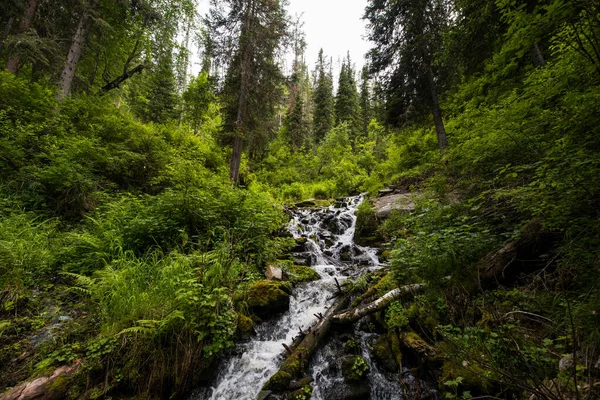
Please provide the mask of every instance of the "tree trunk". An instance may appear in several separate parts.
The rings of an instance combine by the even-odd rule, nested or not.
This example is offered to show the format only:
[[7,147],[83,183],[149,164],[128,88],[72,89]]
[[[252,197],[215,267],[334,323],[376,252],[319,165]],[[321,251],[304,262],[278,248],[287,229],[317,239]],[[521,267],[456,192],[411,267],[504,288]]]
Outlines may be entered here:
[[14,18],[15,17],[11,16],[8,21],[3,34],[2,39],[0,42],[0,56],[1,56],[4,44],[12,28],[12,25],[14,21]]
[[78,371],[82,364],[79,359],[71,366],[63,366],[58,368],[49,376],[43,376],[24,383],[0,394],[0,400],[51,400],[65,398],[69,388],[70,380]]
[[243,147],[243,139],[245,135],[246,121],[246,113],[248,102],[248,96],[250,75],[250,71],[252,62],[253,48],[252,40],[249,36],[251,31],[251,23],[254,11],[254,4],[252,0],[250,2],[247,9],[243,27],[240,37],[240,48],[241,52],[240,63],[240,88],[237,115],[235,125],[235,135],[233,145],[232,157],[230,165],[230,178],[236,185],[238,181]]
[[392,301],[409,294],[414,294],[423,291],[426,285],[424,284],[411,284],[394,289],[378,299],[370,303],[360,307],[358,307],[346,312],[334,315],[331,318],[333,323],[343,324],[352,323],[367,315],[374,313],[388,306]]
[[329,310],[304,337],[304,338],[290,348],[285,347],[291,351],[283,362],[280,368],[262,388],[263,391],[270,391],[280,393],[287,391],[292,380],[301,377],[307,370],[313,353],[317,350],[321,342],[327,335],[331,327],[331,319],[334,314],[342,310],[348,303],[348,297],[344,296],[337,299],[333,306]]
[[437,91],[435,87],[435,83],[434,79],[433,72],[430,66],[428,68],[427,75],[430,91],[432,103],[431,104],[433,117],[437,135],[439,148],[442,154],[447,147],[448,143],[446,133],[440,109]]
[[243,140],[239,132],[236,132],[236,135],[234,139],[232,153],[232,157],[230,165],[230,178],[234,184],[237,184],[239,179],[239,173],[241,161],[242,152],[243,148]]
[[63,99],[70,94],[72,82],[73,82],[78,63],[81,57],[86,40],[90,25],[90,13],[98,7],[99,0],[89,0],[88,7],[84,9],[79,21],[76,32],[73,38],[69,52],[67,56],[67,60],[60,77],[58,98]]
[[[21,34],[28,30],[32,24],[33,18],[37,9],[38,4],[38,0],[29,0],[29,1],[24,11],[24,13],[19,25],[17,34]],[[11,73],[16,74],[18,73],[20,66],[20,57],[16,55],[15,56],[9,57],[7,61],[7,68]]]
[[540,48],[538,44],[534,43],[531,48],[531,52],[533,60],[534,65],[537,67],[541,67],[545,66],[546,63]]

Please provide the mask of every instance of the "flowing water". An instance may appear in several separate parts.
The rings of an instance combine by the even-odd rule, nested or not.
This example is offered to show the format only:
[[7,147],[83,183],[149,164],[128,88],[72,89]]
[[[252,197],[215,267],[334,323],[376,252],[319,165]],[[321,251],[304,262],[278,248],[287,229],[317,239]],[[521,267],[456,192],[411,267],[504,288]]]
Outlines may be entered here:
[[[380,267],[376,249],[355,245],[353,239],[356,222],[355,212],[362,201],[362,195],[344,199],[327,208],[293,210],[288,229],[295,238],[306,238],[305,252],[292,254],[297,261],[309,264],[322,276],[320,280],[299,285],[293,290],[289,310],[280,316],[255,326],[256,334],[249,342],[237,344],[232,356],[221,363],[212,386],[201,390],[193,395],[190,400],[224,400],[235,399],[254,400],[266,382],[278,369],[283,359],[283,343],[290,345],[301,329],[306,330],[316,322],[318,314],[324,314],[333,302],[332,296],[337,290],[336,279],[340,284],[346,279]],[[316,353],[311,366],[311,372],[314,380],[313,399],[347,398],[340,372],[335,367],[340,356],[334,340]],[[398,378],[385,376],[373,365],[369,374],[369,396],[360,398],[385,399],[397,399],[412,398],[403,396],[404,389],[397,383]],[[374,339],[372,334],[357,332],[357,336],[360,340],[364,357],[371,364],[367,348]]]

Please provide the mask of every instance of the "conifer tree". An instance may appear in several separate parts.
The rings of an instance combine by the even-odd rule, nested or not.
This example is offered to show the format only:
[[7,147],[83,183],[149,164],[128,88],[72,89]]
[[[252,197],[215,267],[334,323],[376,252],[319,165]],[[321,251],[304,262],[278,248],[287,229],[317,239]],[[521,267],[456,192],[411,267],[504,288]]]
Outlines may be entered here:
[[316,86],[313,96],[314,109],[313,118],[313,127],[315,139],[317,143],[321,141],[329,130],[334,126],[334,109],[335,101],[333,95],[333,80],[324,60],[323,48],[319,52],[316,75],[317,75]]
[[428,108],[432,115],[438,138],[439,149],[442,153],[448,144],[438,96],[439,87],[441,83],[441,72],[435,62],[443,43],[442,34],[448,25],[449,17],[448,3],[443,0],[406,0],[402,1],[384,0],[370,0],[364,17],[370,21],[369,39],[377,45],[369,53],[373,71],[381,74],[385,88],[390,96],[388,103],[395,108],[395,114],[407,113],[411,108],[422,112]]
[[287,23],[285,11],[280,0],[228,0],[224,2],[212,0],[212,17],[209,22],[211,36],[215,41],[215,52],[219,53],[220,61],[228,64],[227,75],[224,87],[225,119],[225,130],[231,134],[232,156],[230,166],[230,177],[234,184],[238,182],[244,142],[248,145],[250,153],[259,153],[274,135],[276,126],[274,115],[275,106],[281,98],[281,84],[284,78],[274,57],[286,33]]
[[362,70],[361,75],[360,98],[360,135],[366,137],[368,133],[368,127],[371,119],[372,111],[371,98],[369,85],[368,70],[366,66]]
[[343,62],[339,77],[338,91],[335,101],[335,121],[337,125],[345,121],[350,128],[352,137],[356,136],[360,129],[360,109],[359,98],[354,73],[349,54]]

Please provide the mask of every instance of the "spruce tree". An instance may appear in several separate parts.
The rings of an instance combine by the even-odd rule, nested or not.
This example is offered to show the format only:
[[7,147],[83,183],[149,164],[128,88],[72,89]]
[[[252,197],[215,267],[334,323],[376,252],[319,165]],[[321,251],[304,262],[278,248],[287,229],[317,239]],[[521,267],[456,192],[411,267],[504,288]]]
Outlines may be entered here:
[[360,117],[360,135],[366,137],[368,133],[368,128],[371,118],[372,112],[371,107],[372,109],[370,90],[369,86],[368,71],[366,65],[362,70],[361,77],[360,100],[360,108],[361,112]]
[[208,23],[214,43],[214,49],[218,62],[227,65],[227,75],[224,86],[223,99],[225,106],[225,116],[224,127],[233,150],[230,166],[230,178],[236,184],[239,179],[239,172],[245,142],[251,155],[260,153],[274,135],[277,125],[275,118],[275,107],[281,99],[281,87],[283,77],[276,59],[276,54],[286,33],[286,14],[281,2],[273,0],[232,0],[222,1],[212,0],[212,15]]
[[357,135],[360,130],[360,110],[359,97],[353,70],[349,54],[345,61],[344,59],[339,77],[338,91],[335,101],[335,120],[336,124],[346,122],[350,128],[353,139]]
[[317,65],[317,79],[316,86],[313,97],[314,108],[313,119],[315,142],[320,142],[326,134],[334,125],[334,105],[335,103],[333,95],[333,80],[331,75],[327,68],[324,57],[322,48],[319,53]]

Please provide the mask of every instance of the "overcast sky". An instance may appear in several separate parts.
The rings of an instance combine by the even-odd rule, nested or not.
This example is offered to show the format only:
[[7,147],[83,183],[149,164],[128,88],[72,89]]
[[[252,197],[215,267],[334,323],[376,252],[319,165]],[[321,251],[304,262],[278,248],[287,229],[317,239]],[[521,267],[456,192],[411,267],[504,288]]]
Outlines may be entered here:
[[[365,22],[361,20],[367,0],[289,0],[288,12],[293,21],[299,15],[304,23],[304,30],[307,44],[306,53],[306,62],[311,72],[313,70],[318,56],[319,49],[323,48],[325,55],[333,58],[335,72],[339,70],[339,60],[345,57],[348,50],[358,73],[364,64],[364,56],[370,47],[368,42],[362,39],[366,33]],[[199,0],[199,10],[202,15],[208,10],[208,0]]]
[[350,51],[351,58],[359,71],[364,63],[364,56],[370,47],[368,42],[362,39],[366,35],[365,22],[361,20],[367,0],[290,0],[288,9],[291,16],[302,15],[307,44],[306,55],[306,60],[310,70],[314,68],[320,47],[324,50],[326,56],[333,57],[334,65]]

